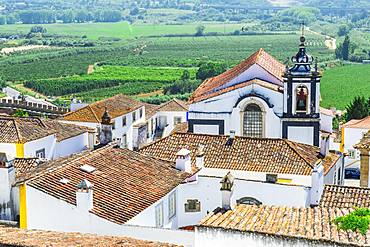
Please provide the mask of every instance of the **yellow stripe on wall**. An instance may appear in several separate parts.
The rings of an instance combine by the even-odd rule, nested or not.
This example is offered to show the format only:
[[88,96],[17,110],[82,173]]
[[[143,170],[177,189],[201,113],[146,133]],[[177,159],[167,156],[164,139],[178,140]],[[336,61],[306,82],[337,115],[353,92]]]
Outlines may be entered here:
[[27,228],[27,211],[26,194],[26,184],[24,183],[19,186],[20,208],[19,213],[20,211],[20,228],[25,229]]
[[341,137],[340,152],[342,152],[343,154],[344,150],[344,127],[342,127],[341,130]]
[[24,144],[22,143],[16,143],[16,158],[24,158]]

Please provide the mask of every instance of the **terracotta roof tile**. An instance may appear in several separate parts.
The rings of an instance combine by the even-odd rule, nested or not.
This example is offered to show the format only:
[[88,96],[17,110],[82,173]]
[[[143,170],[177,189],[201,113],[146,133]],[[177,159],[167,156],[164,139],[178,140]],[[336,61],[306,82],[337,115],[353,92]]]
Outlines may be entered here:
[[145,114],[146,120],[150,119],[152,117],[157,113],[157,108],[160,106],[156,105],[143,102],[143,104],[145,107]]
[[160,111],[188,111],[188,106],[186,102],[177,99],[173,99],[169,101],[162,104],[157,108],[157,112]]
[[40,160],[37,158],[18,158],[13,161],[13,165],[15,169],[16,175],[16,179],[18,179],[36,168],[40,165]]
[[106,107],[108,111],[111,118],[115,118],[135,110],[143,106],[143,103],[130,98],[121,94],[120,94],[113,97],[100,101],[94,103],[72,112],[65,114],[62,118],[62,120],[71,121],[85,122],[100,123],[104,112]]
[[333,221],[336,217],[346,215],[354,209],[317,207],[313,208],[296,208],[281,206],[272,206],[262,205],[258,206],[244,205],[237,205],[234,209],[225,212],[221,210],[216,210],[207,215],[199,224],[199,227],[216,228],[228,230],[232,230],[240,232],[268,235],[275,237],[294,238],[304,240],[339,244],[340,245],[365,246],[369,246],[370,230],[365,236],[359,233],[350,231],[338,230]]
[[351,187],[347,186],[329,185],[325,185],[324,191],[320,203],[321,206],[330,207],[344,208],[365,207],[370,207],[370,188]]
[[360,141],[359,143],[355,145],[355,148],[360,149],[368,149],[369,151],[370,147],[370,130],[369,130]]
[[[94,206],[91,213],[118,224],[123,224],[136,215],[157,201],[185,180],[190,174],[178,171],[175,167],[174,163],[160,161],[138,153],[124,149],[117,148],[112,145],[108,145],[99,149],[52,162],[48,168],[39,173],[28,178],[27,185],[35,188],[43,192],[72,204],[76,205],[76,186],[85,178],[94,185]],[[90,174],[79,169],[84,165],[89,165],[97,169]],[[63,178],[68,179],[69,183],[64,185],[59,181]]]
[[45,137],[54,134],[55,130],[48,128],[40,118],[28,117],[6,117],[2,116],[0,119],[0,142],[5,143],[19,143],[17,142],[23,143],[31,141]]
[[[174,133],[174,134],[141,148],[140,152],[147,155],[168,161],[174,162],[176,159],[176,154],[180,149],[185,148],[191,151],[192,161],[195,165],[195,157],[196,151],[199,145],[204,145],[205,161],[205,167],[212,168],[264,172],[304,175],[310,175],[314,166],[321,160],[318,155],[320,150],[316,147],[309,145],[297,143],[283,139],[252,138],[242,137],[236,137],[229,146],[229,136],[223,136],[186,133]],[[339,155],[331,153],[323,160],[325,174],[329,171],[339,158]]]
[[[242,73],[250,68],[253,64],[258,64],[274,77],[281,81],[281,84],[277,86],[283,86],[282,80],[283,82],[282,76],[285,69],[285,66],[277,60],[262,49],[260,49],[245,60],[231,69],[217,76],[210,78],[206,80],[196,89],[191,98],[189,102],[198,102],[205,99],[209,98],[214,97],[214,93],[220,89],[225,84],[235,78]],[[224,93],[230,91],[230,90],[221,92]]]
[[168,244],[149,241],[145,241],[126,237],[120,237],[100,236],[92,234],[71,233],[55,232],[51,231],[31,230],[20,229],[18,228],[6,226],[0,226],[0,244],[8,246],[26,246],[33,247],[37,246],[62,247],[78,246],[89,247],[104,247],[108,246],[117,247],[133,247],[137,246],[148,247],[174,247],[175,245]]
[[369,116],[362,119],[353,119],[343,125],[342,127],[351,128],[357,128],[366,129],[370,129],[370,116]]
[[23,143],[46,137],[47,136],[55,134],[58,141],[61,141],[81,134],[87,132],[92,132],[93,130],[88,128],[70,124],[61,123],[55,120],[50,120],[34,117],[0,117],[0,142],[7,143]]

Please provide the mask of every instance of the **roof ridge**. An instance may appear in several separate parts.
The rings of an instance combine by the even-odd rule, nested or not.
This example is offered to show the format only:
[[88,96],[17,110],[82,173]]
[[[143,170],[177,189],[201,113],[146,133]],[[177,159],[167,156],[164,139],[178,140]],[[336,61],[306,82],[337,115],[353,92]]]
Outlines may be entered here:
[[352,189],[365,190],[370,190],[370,188],[366,187],[361,187],[346,185],[342,185],[328,184],[323,185],[326,187],[333,187],[348,188]]
[[93,114],[98,123],[100,122],[100,121],[94,110],[92,109],[91,105],[88,105],[88,106],[90,110]]
[[18,142],[22,142],[23,137],[22,136],[19,129],[15,118],[12,119],[12,120],[15,127],[16,133],[18,138]]
[[[302,159],[312,168],[314,168],[314,166],[310,164],[311,163],[307,161],[296,149],[292,146],[293,142],[289,140],[287,139],[282,139],[289,147],[291,149]],[[295,144],[299,144],[295,142],[294,142]],[[323,159],[319,158],[317,158],[321,160]]]

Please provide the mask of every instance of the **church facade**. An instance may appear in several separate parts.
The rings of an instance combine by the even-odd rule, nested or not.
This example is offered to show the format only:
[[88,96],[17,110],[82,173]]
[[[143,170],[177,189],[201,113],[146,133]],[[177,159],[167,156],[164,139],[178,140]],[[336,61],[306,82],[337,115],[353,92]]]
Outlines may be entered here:
[[299,52],[292,58],[293,66],[289,68],[261,49],[236,66],[220,75],[205,80],[198,88],[191,97],[188,117],[189,127],[189,132],[207,134],[229,135],[234,133],[239,136],[262,138],[284,138],[294,141],[317,146],[320,144],[320,80],[321,76],[311,56],[306,53],[305,40],[303,34],[300,39]]

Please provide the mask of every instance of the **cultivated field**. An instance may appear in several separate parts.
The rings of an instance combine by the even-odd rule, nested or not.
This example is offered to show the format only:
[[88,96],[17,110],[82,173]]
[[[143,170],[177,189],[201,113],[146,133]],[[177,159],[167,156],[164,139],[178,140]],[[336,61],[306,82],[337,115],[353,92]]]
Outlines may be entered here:
[[352,101],[354,97],[361,95],[366,97],[370,97],[370,65],[347,65],[349,66],[338,67],[331,69],[325,71],[322,79],[321,88],[321,93],[323,101],[320,103],[324,107],[335,107],[339,109],[344,109]]

